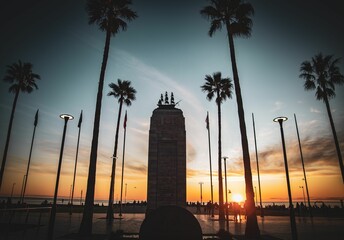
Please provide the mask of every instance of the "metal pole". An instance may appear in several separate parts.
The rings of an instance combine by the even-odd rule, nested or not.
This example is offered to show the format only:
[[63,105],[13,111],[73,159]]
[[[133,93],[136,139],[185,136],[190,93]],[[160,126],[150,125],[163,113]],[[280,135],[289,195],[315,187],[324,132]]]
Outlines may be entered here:
[[[262,202],[262,196],[261,191],[260,176],[259,165],[258,154],[257,145],[256,136],[255,125],[254,114],[252,113],[253,126],[254,136],[255,149],[256,157],[257,168],[258,182],[259,191],[260,201],[260,216],[263,217],[264,217],[264,212]],[[257,199],[256,197],[256,201],[257,203]]]
[[72,190],[72,185],[70,185],[70,191],[69,195],[68,204],[72,205],[71,204],[71,200]]
[[65,136],[66,135],[67,123],[69,119],[73,119],[73,117],[69,115],[61,115],[60,117],[64,119],[64,127],[60,152],[58,167],[57,176],[56,180],[54,196],[53,203],[51,210],[49,222],[48,231],[48,240],[52,240],[53,238],[53,234],[55,221],[56,213],[56,206],[58,190],[59,181],[61,168],[63,152],[64,148]]
[[209,119],[209,115],[207,111],[207,123],[208,137],[209,153],[210,172],[210,176],[211,192],[211,216],[214,217],[214,211],[213,194],[213,190],[212,173],[212,168],[211,153],[211,149],[210,134]]
[[[120,201],[120,205],[119,214],[120,218],[122,215],[122,201],[123,189],[123,185],[124,169],[125,152],[126,135],[126,125],[124,125],[124,133],[123,150],[122,165],[122,169],[121,184]],[[126,124],[126,118],[124,121],[124,124]],[[125,117],[125,119],[127,115],[127,111]]]
[[302,164],[304,178],[306,190],[307,195],[308,205],[309,213],[311,218],[313,217],[312,212],[312,208],[311,206],[309,193],[307,180],[306,173],[305,169],[303,156],[301,143],[299,133],[297,121],[296,116],[296,114],[294,114],[295,123],[297,134],[299,146],[300,155]]
[[78,126],[79,129],[78,134],[77,145],[75,161],[74,172],[73,178],[72,191],[71,199],[70,210],[70,215],[72,215],[72,211],[74,195],[75,183],[76,174],[77,164],[79,148],[80,134],[81,130],[82,114],[82,109],[80,114]]
[[202,201],[203,203],[202,196],[202,186],[204,183],[203,182],[199,182],[200,186],[200,202],[202,207]]
[[21,200],[21,204],[22,203],[24,202],[25,194],[27,183],[28,176],[29,172],[29,170],[31,159],[32,152],[33,146],[35,135],[36,128],[38,120],[38,114],[39,110],[36,111],[36,112],[34,124],[34,128],[32,138],[30,150],[29,155],[28,163],[26,173],[25,181],[23,187],[23,192]]
[[83,190],[81,190],[80,204],[81,206],[82,204],[82,200]]
[[226,205],[225,203],[226,207],[226,218],[227,230],[229,230],[229,225],[228,210],[228,198],[227,177],[226,161],[226,159],[229,157],[223,157],[224,161],[224,165],[225,177],[225,190],[226,196],[225,194]]
[[22,186],[20,196],[20,202],[23,203],[22,201],[24,188],[25,181],[26,175],[24,175],[23,178],[22,182]]
[[294,209],[292,201],[291,189],[290,185],[289,172],[288,167],[286,150],[284,136],[283,125],[283,121],[285,121],[288,119],[285,117],[280,117],[273,120],[279,122],[281,135],[283,151],[284,161],[286,174],[289,202],[290,218],[291,226],[292,238],[293,240],[297,240],[298,239],[297,235],[297,231],[295,218]]
[[127,201],[127,182],[125,185],[125,204]]

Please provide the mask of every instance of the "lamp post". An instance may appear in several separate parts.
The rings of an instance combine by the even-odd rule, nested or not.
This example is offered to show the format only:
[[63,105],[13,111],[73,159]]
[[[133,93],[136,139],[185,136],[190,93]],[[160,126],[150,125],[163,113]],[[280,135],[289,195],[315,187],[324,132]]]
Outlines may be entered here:
[[203,182],[199,182],[200,186],[200,197],[201,207],[202,205],[203,200],[202,197],[202,186],[204,183]]
[[227,183],[227,174],[226,163],[226,159],[229,157],[223,157],[224,161],[224,165],[225,177],[225,194],[226,192],[225,198],[226,202],[225,207],[226,205],[226,210],[225,215],[226,213],[226,218],[227,230],[229,230],[229,225],[228,210],[228,198]]
[[83,190],[81,190],[80,201],[80,205],[82,205],[82,202]]
[[127,201],[127,183],[125,183],[125,205]]
[[53,239],[53,235],[54,227],[56,212],[56,206],[58,189],[62,160],[66,132],[68,120],[72,120],[75,118],[71,115],[67,114],[61,114],[60,117],[61,118],[64,120],[64,127],[60,152],[56,181],[55,188],[53,203],[51,210],[50,218],[49,221],[48,236],[48,240],[49,240]]
[[303,186],[299,186],[300,189],[301,187],[303,194],[304,205],[305,203],[306,205],[306,200],[305,196],[304,187]]
[[290,184],[288,167],[286,150],[284,137],[283,124],[284,121],[287,121],[288,118],[286,117],[278,117],[273,119],[274,122],[278,122],[280,126],[281,135],[283,151],[285,168],[286,174],[287,185],[288,191],[289,202],[290,218],[291,227],[292,237],[293,240],[297,240],[297,232],[295,218],[294,210],[292,202],[292,198]]

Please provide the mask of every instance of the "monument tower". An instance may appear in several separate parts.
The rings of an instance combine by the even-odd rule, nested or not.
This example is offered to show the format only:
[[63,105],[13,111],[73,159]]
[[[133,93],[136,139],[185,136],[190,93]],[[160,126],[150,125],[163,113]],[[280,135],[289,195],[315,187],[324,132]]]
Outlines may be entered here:
[[149,136],[148,169],[147,205],[147,213],[161,206],[174,205],[185,207],[186,205],[186,143],[185,120],[182,111],[175,107],[174,97],[172,92],[170,102],[166,91],[164,100],[162,93],[158,104],[158,108],[155,109],[151,118]]

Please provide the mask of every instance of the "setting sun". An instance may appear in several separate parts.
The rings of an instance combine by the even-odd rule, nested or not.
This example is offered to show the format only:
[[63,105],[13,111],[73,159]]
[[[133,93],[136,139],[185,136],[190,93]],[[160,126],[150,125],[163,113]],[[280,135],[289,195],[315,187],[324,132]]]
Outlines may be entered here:
[[240,194],[233,194],[232,197],[232,201],[239,203],[244,201],[242,200],[244,199],[242,195]]

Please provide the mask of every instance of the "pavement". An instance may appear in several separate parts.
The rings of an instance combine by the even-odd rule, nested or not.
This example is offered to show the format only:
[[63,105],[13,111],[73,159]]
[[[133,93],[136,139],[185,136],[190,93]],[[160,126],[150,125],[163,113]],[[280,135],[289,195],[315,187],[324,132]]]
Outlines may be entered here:
[[[0,217],[0,240],[46,240],[49,218],[49,212],[20,212],[13,215],[3,214]],[[313,217],[313,219],[306,217],[296,217],[298,238],[302,240],[325,240],[329,239],[334,240],[343,240],[344,232],[344,217],[335,218],[331,217]],[[143,213],[124,213],[121,220],[117,219],[109,226],[104,218],[106,213],[95,213],[93,219],[93,240],[105,240],[109,239],[109,233],[119,230],[123,231],[128,239],[137,239],[141,224],[145,216]],[[268,240],[276,240],[280,239],[287,240],[291,239],[291,234],[289,216],[265,216],[264,218],[257,216],[258,222],[263,239]],[[82,213],[74,213],[70,216],[69,213],[57,213],[54,231],[54,239],[66,240],[75,239],[82,217]],[[216,234],[219,229],[219,221],[205,214],[195,215],[201,226],[204,239],[215,239]],[[233,234],[237,240],[243,240],[246,222],[244,218],[242,221],[235,222],[231,219],[229,222],[229,232]]]

